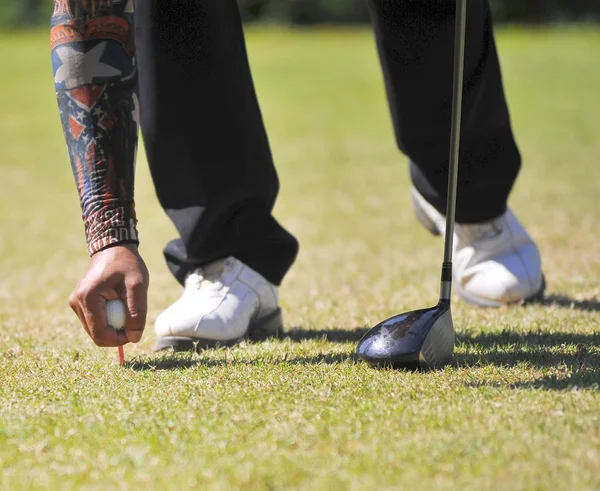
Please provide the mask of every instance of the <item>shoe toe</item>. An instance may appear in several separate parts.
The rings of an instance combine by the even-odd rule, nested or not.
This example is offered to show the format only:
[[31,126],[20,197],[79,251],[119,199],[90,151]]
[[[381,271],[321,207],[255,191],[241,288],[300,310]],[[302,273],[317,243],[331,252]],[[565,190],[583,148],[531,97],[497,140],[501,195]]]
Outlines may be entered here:
[[165,336],[172,336],[174,335],[171,329],[171,321],[168,309],[158,316],[155,322],[155,329],[156,335],[160,337]]
[[465,300],[479,305],[496,306],[521,302],[537,294],[542,286],[542,273],[537,249],[534,245],[532,248],[524,248],[520,251],[485,261],[467,269],[457,278],[459,284],[458,293]]
[[459,279],[461,287],[458,291],[459,295],[465,300],[482,305],[499,305],[518,301],[521,297],[519,279],[512,273],[503,266],[497,263],[489,262],[480,264],[477,268],[471,268],[476,271],[468,271]]
[[197,325],[194,333],[194,337],[200,339],[207,339],[219,341],[226,341],[238,339],[244,336],[247,330],[249,321],[240,315],[234,316],[223,315],[223,312],[214,311],[203,316]]
[[180,299],[171,306],[158,317],[155,323],[155,329],[157,336],[185,336],[194,337],[198,326],[204,319],[207,311],[211,313],[219,304],[213,299],[203,299],[203,302],[190,301],[190,299]]

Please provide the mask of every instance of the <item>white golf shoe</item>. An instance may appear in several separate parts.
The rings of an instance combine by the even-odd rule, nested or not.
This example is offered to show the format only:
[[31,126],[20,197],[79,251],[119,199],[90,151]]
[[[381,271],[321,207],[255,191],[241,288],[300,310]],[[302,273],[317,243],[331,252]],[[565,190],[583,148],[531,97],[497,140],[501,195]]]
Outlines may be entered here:
[[[495,307],[542,298],[545,287],[539,251],[537,247],[510,209],[501,216],[492,220],[475,224],[455,224],[453,259],[453,285],[459,297],[468,302],[482,307]],[[413,187],[413,203],[417,219],[435,235],[443,235],[445,230],[445,216],[440,213]]]
[[157,339],[155,350],[172,348],[178,351],[185,351],[216,346],[230,346],[253,334],[263,337],[275,335],[282,329],[281,311],[278,305],[278,289],[258,273],[233,257],[212,263],[189,274],[185,282],[185,288],[181,297],[157,318],[155,325]]

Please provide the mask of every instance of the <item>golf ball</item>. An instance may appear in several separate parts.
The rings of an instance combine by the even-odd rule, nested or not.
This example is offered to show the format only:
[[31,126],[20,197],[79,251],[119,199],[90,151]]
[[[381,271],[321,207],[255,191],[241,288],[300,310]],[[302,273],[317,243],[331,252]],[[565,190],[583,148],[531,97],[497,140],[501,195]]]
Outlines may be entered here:
[[122,300],[109,300],[106,305],[106,313],[109,327],[111,327],[116,330],[123,330],[125,327],[125,321],[126,317],[124,304]]

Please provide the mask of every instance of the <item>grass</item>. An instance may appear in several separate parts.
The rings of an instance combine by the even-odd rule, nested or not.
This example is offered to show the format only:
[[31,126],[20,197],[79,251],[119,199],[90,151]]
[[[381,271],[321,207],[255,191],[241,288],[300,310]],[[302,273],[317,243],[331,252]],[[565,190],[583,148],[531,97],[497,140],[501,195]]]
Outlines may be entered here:
[[[600,200],[598,192],[600,141],[600,65],[593,63],[600,48],[600,34],[591,29],[573,27],[548,30],[500,30],[498,40],[515,131],[524,157],[523,170],[510,202],[541,247],[549,288],[546,302],[521,308],[479,310],[455,301],[454,316],[458,332],[455,364],[440,372],[372,371],[353,356],[356,341],[369,325],[397,312],[435,303],[442,245],[418,226],[411,209],[405,159],[396,152],[372,36],[365,30],[251,30],[249,44],[255,78],[282,183],[276,215],[302,242],[301,256],[281,289],[288,333],[284,338],[196,355],[154,355],[151,350],[154,335],[150,326],[143,342],[126,348],[129,365],[118,368],[116,350],[95,349],[66,305],[66,298],[87,265],[76,194],[59,125],[50,73],[46,32],[0,35],[3,75],[0,81],[0,467],[1,489],[184,489],[189,488],[234,489],[598,489],[600,485],[600,253]],[[157,204],[142,154],[138,168],[137,201],[143,252],[152,274],[149,323],[181,293],[163,265],[161,247],[175,232]]]

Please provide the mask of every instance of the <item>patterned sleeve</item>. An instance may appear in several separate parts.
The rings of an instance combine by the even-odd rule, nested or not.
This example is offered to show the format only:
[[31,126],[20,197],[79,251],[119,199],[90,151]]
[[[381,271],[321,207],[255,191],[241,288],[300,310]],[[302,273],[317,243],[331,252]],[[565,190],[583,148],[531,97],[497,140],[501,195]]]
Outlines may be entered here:
[[138,243],[134,198],[135,163],[138,139],[139,107],[136,91],[137,85],[137,71],[133,38],[134,0],[55,0],[51,26],[51,44],[54,79],[63,130],[80,200],[89,255],[112,245],[122,243]]

